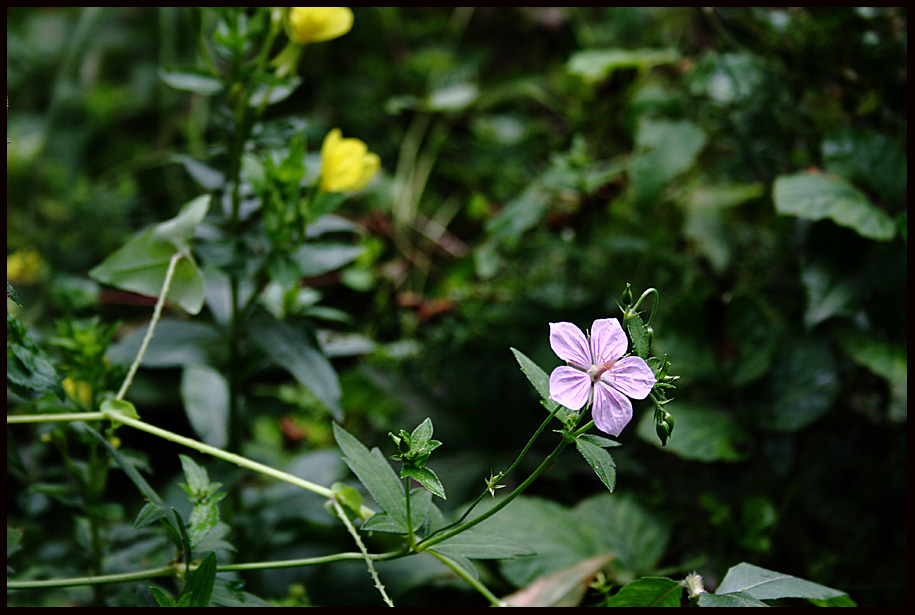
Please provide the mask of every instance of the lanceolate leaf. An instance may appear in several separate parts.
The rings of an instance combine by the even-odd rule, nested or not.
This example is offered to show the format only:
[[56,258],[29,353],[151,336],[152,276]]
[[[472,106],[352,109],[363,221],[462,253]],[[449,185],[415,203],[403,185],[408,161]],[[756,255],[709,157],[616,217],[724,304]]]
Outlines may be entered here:
[[605,449],[595,445],[588,441],[580,439],[576,439],[576,446],[578,450],[610,492],[614,491],[616,476],[616,468],[615,463],[611,455]]
[[390,521],[398,526],[402,532],[407,532],[406,513],[402,483],[378,448],[373,448],[371,452],[352,435],[335,423],[334,432],[337,443],[345,455],[344,461],[356,475],[388,517]]
[[340,405],[341,391],[337,375],[329,361],[304,331],[282,321],[277,320],[265,311],[259,309],[252,317],[249,323],[248,336],[251,341],[262,349],[274,363],[286,370],[315,395],[327,408],[335,419],[342,420],[342,409]]

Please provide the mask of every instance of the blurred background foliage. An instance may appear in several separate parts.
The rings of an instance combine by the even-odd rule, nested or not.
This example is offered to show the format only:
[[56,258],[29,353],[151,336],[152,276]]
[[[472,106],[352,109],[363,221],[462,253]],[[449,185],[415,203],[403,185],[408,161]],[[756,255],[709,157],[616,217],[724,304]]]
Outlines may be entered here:
[[[382,175],[338,212],[353,223],[362,253],[347,267],[299,282],[297,291],[340,375],[345,428],[391,455],[385,434],[432,418],[441,446],[432,461],[453,506],[477,494],[490,471],[505,468],[542,419],[536,399],[508,349],[516,346],[548,371],[558,363],[548,345],[548,323],[620,316],[616,303],[625,284],[661,291],[653,346],[682,378],[669,409],[676,419],[674,436],[662,450],[644,404],[614,451],[619,473],[614,503],[587,465],[570,453],[532,487],[520,525],[555,505],[592,519],[628,519],[618,524],[651,539],[642,552],[615,539],[617,576],[701,572],[712,589],[730,565],[746,561],[847,591],[860,605],[902,604],[905,600],[907,359],[907,11],[903,8],[680,9],[540,8],[356,8],[354,30],[341,39],[307,47],[297,92],[269,109],[261,130],[282,139],[304,134],[313,171],[322,138],[333,126],[364,141],[382,158]],[[171,218],[206,186],[205,173],[188,160],[208,161],[222,121],[212,99],[170,89],[158,78],[162,68],[194,64],[207,13],[188,8],[8,8],[8,274],[24,307],[13,306],[38,340],[70,367],[115,339],[108,353],[116,373],[127,338],[150,317],[153,300],[99,287],[85,274],[142,227]],[[16,567],[78,575],[80,527],[49,521],[72,507],[53,448],[58,427],[14,433],[29,474],[11,468],[8,526],[25,529]],[[234,476],[235,468],[200,459],[215,479],[242,492],[243,512],[232,519],[240,560],[277,559],[352,549],[313,498],[276,484]],[[277,375],[249,391],[247,454],[327,484],[344,478],[326,412],[303,387]],[[247,575],[246,591],[288,604],[376,604],[363,564],[356,563]],[[145,420],[186,434],[207,429],[185,417],[181,359],[152,359],[130,394]],[[480,599],[445,574],[409,559],[378,568],[406,603],[445,599],[473,605]],[[155,557],[158,538],[131,530],[130,483],[112,483],[110,519],[109,570]],[[179,497],[180,463],[148,437],[118,434],[169,494]],[[497,593],[508,593],[552,568],[510,561],[482,567]],[[12,594],[10,603],[81,603],[91,590]],[[117,375],[71,373],[70,398],[90,402],[73,381],[116,382]],[[135,604],[124,584],[107,595],[108,604]],[[546,443],[528,458],[538,464]]]

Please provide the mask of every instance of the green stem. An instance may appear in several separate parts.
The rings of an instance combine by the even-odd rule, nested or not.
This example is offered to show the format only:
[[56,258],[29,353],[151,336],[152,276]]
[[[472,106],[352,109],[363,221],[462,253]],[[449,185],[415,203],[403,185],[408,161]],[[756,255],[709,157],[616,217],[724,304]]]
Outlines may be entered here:
[[127,375],[115,399],[119,400],[123,400],[126,393],[132,383],[133,379],[151,340],[156,326],[161,316],[162,309],[178,262],[184,253],[178,252],[171,257],[162,287],[154,309],[154,313],[137,355],[130,367]]
[[[555,416],[555,409],[544,421],[538,428],[525,446],[508,469],[503,473],[501,478],[507,477],[518,465],[525,456],[535,441],[543,430]],[[476,498],[458,520],[426,536],[426,540],[461,524],[478,504],[481,502],[490,489],[484,488],[480,495]]]
[[534,471],[531,475],[512,492],[492,508],[471,520],[446,533],[420,541],[413,550],[420,552],[425,550],[474,526],[491,517],[500,511],[518,496],[546,470],[572,440],[565,435],[562,440],[557,446]]
[[[7,589],[36,589],[108,584],[164,577],[181,577],[186,571],[183,563],[173,564],[135,572],[59,579],[16,581],[7,580]],[[324,564],[342,561],[358,560],[387,561],[401,558],[409,554],[405,548],[397,551],[375,554],[369,554],[358,552],[348,552],[316,557],[263,562],[219,565],[216,572],[227,572],[276,569],[300,567]],[[200,563],[188,565],[187,569],[193,571],[200,567]]]
[[350,521],[338,500],[335,497],[331,500],[338,516],[342,521],[358,546],[376,587],[380,593],[385,603],[390,607],[394,607],[394,604],[386,593],[385,589],[378,576],[368,552],[358,533]]
[[409,476],[404,478],[405,497],[406,519],[408,530],[408,543],[411,548],[416,544],[416,539],[414,529],[412,522],[411,509],[411,495],[410,480]]
[[427,551],[432,555],[438,559],[444,564],[450,568],[459,576],[480,592],[489,601],[492,606],[499,607],[507,606],[500,600],[484,585],[470,574],[461,566],[448,557],[434,551]]

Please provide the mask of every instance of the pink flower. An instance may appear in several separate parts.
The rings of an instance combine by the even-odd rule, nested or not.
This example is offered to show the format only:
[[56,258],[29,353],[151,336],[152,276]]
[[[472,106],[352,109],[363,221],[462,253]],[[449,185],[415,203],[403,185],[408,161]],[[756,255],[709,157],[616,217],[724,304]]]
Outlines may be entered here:
[[550,375],[550,398],[569,409],[576,411],[587,405],[592,406],[592,415],[597,429],[617,437],[632,418],[632,405],[628,398],[645,399],[656,384],[655,374],[642,358],[635,356],[623,357],[628,349],[628,340],[618,320],[610,318],[595,320],[588,339],[575,324],[566,322],[550,323],[550,343],[553,350],[568,365],[557,367]]

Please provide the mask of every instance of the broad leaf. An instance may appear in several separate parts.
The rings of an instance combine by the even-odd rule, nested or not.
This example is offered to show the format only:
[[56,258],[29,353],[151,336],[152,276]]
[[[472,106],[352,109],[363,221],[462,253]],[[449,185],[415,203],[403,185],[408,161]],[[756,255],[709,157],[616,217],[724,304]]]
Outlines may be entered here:
[[873,205],[867,196],[842,177],[818,173],[814,174],[801,173],[792,175],[783,175],[777,178],[774,185],[774,202],[776,211],[781,214],[795,216],[809,220],[832,219],[836,224],[852,229],[862,236],[879,241],[891,240],[895,235],[895,225],[892,219],[882,210]]
[[590,49],[577,52],[567,62],[567,71],[572,74],[579,75],[589,81],[599,81],[607,78],[617,69],[644,69],[658,65],[674,63],[679,60],[679,54],[673,49]]
[[614,607],[679,607],[684,588],[679,581],[661,577],[643,577],[624,586],[607,601],[607,606]]
[[522,542],[491,532],[473,528],[448,539],[436,545],[433,549],[450,557],[458,555],[473,559],[506,559],[521,555],[533,554],[532,550]]
[[366,249],[362,246],[356,246],[344,244],[326,243],[307,243],[291,254],[291,258],[299,267],[301,276],[308,277],[316,276],[336,270],[351,262],[361,255]]
[[768,605],[745,592],[739,592],[721,595],[705,592],[700,594],[699,599],[699,607],[767,607]]
[[844,592],[789,575],[765,569],[746,563],[741,563],[729,569],[727,573],[716,591],[716,595],[729,594],[743,592],[759,600],[786,598],[800,598],[828,600],[847,594]]
[[[675,401],[671,411],[676,420],[676,431],[663,450],[686,459],[709,462],[716,461],[738,461],[746,458],[749,453],[750,435],[730,415],[711,408]],[[645,412],[639,422],[637,432],[640,439],[661,448],[661,444],[656,434],[653,412]]]
[[184,255],[177,263],[167,296],[190,314],[198,314],[204,302],[204,276],[191,257],[189,243],[195,229],[206,214],[209,207],[210,196],[206,195],[189,202],[176,217],[151,228],[135,237],[89,272],[90,277],[102,283],[156,298],[160,294],[171,259],[178,252]]
[[634,314],[625,321],[630,336],[632,340],[632,351],[639,357],[646,359],[649,357],[650,341],[647,328],[641,318],[638,314]]
[[701,128],[691,122],[643,119],[640,123],[636,136],[636,147],[630,165],[630,175],[633,191],[638,202],[644,204],[652,203],[657,200],[668,183],[693,165],[697,156],[706,143],[706,137]]

